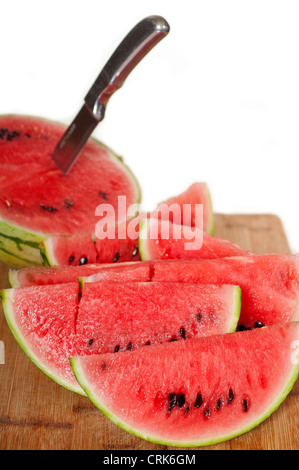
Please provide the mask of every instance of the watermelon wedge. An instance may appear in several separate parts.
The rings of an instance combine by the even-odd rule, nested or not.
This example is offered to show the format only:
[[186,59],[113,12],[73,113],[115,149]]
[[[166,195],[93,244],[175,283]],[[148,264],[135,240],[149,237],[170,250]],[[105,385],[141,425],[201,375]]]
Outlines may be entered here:
[[77,356],[80,352],[80,346],[76,342],[76,319],[78,307],[79,291],[79,282],[67,283],[62,285],[38,286],[15,289],[1,290],[1,297],[4,313],[9,327],[19,345],[36,366],[43,372],[59,384],[80,394],[85,394],[74,378],[71,370],[68,366],[68,358],[72,351]]
[[33,267],[10,271],[9,276],[12,287],[18,287],[33,285],[71,282],[79,278],[83,278],[85,282],[93,282],[103,280],[130,281],[175,282],[207,284],[223,284],[240,285],[242,292],[242,305],[239,328],[253,328],[255,323],[267,325],[299,320],[299,255],[283,254],[269,254],[252,256],[230,257],[211,260],[207,259],[197,260],[160,260],[154,261],[112,264],[85,265],[76,267],[57,267],[51,268]]
[[102,279],[108,281],[118,280],[137,281],[150,281],[151,274],[151,262],[125,262],[116,264],[107,263],[89,264],[78,266],[55,266],[51,267],[37,266],[18,269],[10,269],[8,276],[11,287],[15,288],[32,286],[37,285],[60,284],[72,282],[82,278],[86,282],[94,282]]
[[[196,218],[195,205],[200,203],[203,207],[203,218],[202,223],[198,228],[211,235],[214,235],[214,216],[210,192],[207,183],[197,182],[189,186],[185,191],[162,202],[158,205],[157,209],[160,210],[159,216],[163,219],[165,219],[173,223],[174,221],[174,216],[176,213],[177,205],[180,210],[180,216],[175,223],[186,225],[192,227],[196,227]],[[185,204],[190,205],[190,213],[186,212],[184,217]],[[174,209],[174,211],[164,211],[163,208]]]
[[73,371],[78,381],[92,402],[109,418],[120,427],[147,440],[171,446],[198,446],[212,444],[233,438],[250,430],[267,418],[284,400],[298,377],[299,363],[294,354],[294,344],[298,344],[299,334],[298,322],[284,325],[269,327],[257,330],[199,338],[191,340],[152,346],[131,352],[75,357],[70,359]]
[[205,286],[188,284],[137,282],[110,282],[86,283],[80,293],[80,284],[76,281],[69,283],[1,290],[2,303],[7,322],[16,340],[27,355],[42,371],[59,384],[78,393],[84,394],[74,377],[70,368],[69,357],[100,352],[104,353],[127,349],[136,349],[149,343],[156,344],[164,341],[183,340],[197,336],[236,330],[240,312],[240,290],[238,286]]
[[[96,224],[99,219],[94,215],[98,205],[109,203],[114,209],[117,218],[118,212],[118,196],[125,196],[127,206],[140,202],[140,189],[136,179],[130,170],[116,154],[96,140],[90,139],[84,148],[78,161],[67,176],[59,170],[50,157],[65,128],[63,125],[35,117],[11,115],[0,116],[0,150],[1,156],[0,171],[0,257],[2,261],[17,266],[24,266],[32,264],[42,264],[43,260],[40,254],[40,245],[46,246],[44,260],[49,263],[65,261],[69,264],[79,264],[86,258],[88,262],[101,261],[99,251],[94,242]],[[127,240],[117,240],[121,247],[122,243],[126,244]],[[101,246],[106,241],[102,239]]]
[[240,321],[240,327],[252,328],[256,322],[260,324],[269,325],[299,320],[299,255],[283,254],[269,254],[265,255],[240,256],[217,259],[187,260],[174,260],[153,262],[151,281],[158,282],[176,282],[210,284],[234,284],[240,286],[242,293],[242,303]]
[[159,220],[152,217],[144,219],[140,222],[139,242],[139,251],[142,260],[194,259],[208,259],[245,255],[249,254],[248,251],[225,239],[211,236],[199,229],[173,223],[166,220]]
[[137,349],[145,345],[188,339],[199,336],[235,331],[239,320],[241,291],[238,286],[219,286],[167,283],[145,283],[139,282],[111,283],[101,282],[84,284],[77,318],[76,329],[78,335],[87,346],[87,353],[111,352]]

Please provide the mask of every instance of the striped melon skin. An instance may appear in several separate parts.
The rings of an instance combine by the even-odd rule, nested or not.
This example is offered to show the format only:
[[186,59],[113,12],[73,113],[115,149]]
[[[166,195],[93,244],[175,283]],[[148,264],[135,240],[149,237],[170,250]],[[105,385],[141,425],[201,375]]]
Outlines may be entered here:
[[[91,257],[90,262],[100,261],[99,251],[94,246],[95,228],[99,218],[95,216],[96,208],[101,204],[110,204],[115,210],[116,218],[118,211],[118,196],[126,197],[127,206],[140,203],[141,195],[139,184],[131,171],[117,155],[103,144],[91,138],[86,144],[78,161],[67,176],[58,169],[51,156],[65,129],[65,125],[37,117],[12,115],[0,116],[0,182],[0,260],[17,267],[35,264],[40,265],[44,263],[51,265],[60,263],[69,264],[70,259],[75,258],[72,252],[84,236],[90,243],[89,252],[87,258]],[[53,252],[52,237],[63,240],[58,249]],[[78,259],[71,261],[78,265],[84,253]],[[72,237],[72,247],[68,237]]]
[[298,322],[267,327],[261,329],[200,338],[181,342],[164,344],[140,349],[131,353],[125,352],[117,354],[96,355],[70,358],[73,372],[89,398],[114,423],[128,431],[144,439],[166,445],[186,447],[208,445],[231,439],[254,428],[271,415],[284,400],[294,385],[299,373],[299,360],[294,351],[294,345],[298,344],[299,332]]

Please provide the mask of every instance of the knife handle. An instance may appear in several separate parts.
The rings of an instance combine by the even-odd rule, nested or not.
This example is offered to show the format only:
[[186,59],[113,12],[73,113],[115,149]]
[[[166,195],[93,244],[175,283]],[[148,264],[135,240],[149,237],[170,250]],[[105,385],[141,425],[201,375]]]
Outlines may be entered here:
[[114,92],[121,87],[129,74],[148,52],[162,39],[168,34],[170,28],[165,19],[159,16],[149,16],[138,23],[128,34],[123,40],[110,58],[87,94],[85,98],[85,103],[89,110],[99,123],[104,117],[106,106],[109,99]]

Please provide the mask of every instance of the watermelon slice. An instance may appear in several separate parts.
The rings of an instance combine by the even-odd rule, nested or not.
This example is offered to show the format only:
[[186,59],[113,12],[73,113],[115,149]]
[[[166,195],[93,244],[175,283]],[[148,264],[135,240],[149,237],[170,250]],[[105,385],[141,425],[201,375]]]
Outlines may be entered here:
[[247,328],[253,327],[256,322],[260,324],[269,325],[299,320],[299,255],[283,254],[269,254],[263,255],[232,257],[218,259],[186,260],[174,260],[155,262],[152,268],[151,281],[178,282],[209,284],[234,284],[241,286],[242,296],[242,304],[240,320],[240,327]]
[[80,278],[84,279],[87,282],[94,282],[102,279],[111,281],[116,280],[141,281],[150,281],[151,266],[152,262],[124,262],[117,264],[105,263],[93,264],[89,264],[78,266],[56,266],[50,267],[38,266],[22,268],[18,270],[13,269],[9,270],[8,276],[11,287],[16,288],[38,285],[61,284],[75,281]]
[[8,289],[0,291],[4,311],[8,325],[19,345],[33,362],[38,367],[51,378],[61,385],[78,393],[85,394],[74,378],[72,372],[68,366],[68,358],[71,353],[77,355],[81,352],[76,342],[76,320],[78,308],[79,288],[79,282],[75,282],[62,285],[38,286],[15,289]]
[[139,242],[139,251],[142,260],[156,260],[179,259],[209,259],[244,255],[250,252],[225,239],[211,236],[199,229],[173,223],[166,220],[159,220],[152,217],[144,219],[140,222]]
[[[191,227],[196,227],[196,216],[195,205],[200,203],[203,207],[203,218],[202,223],[198,227],[212,236],[214,233],[214,217],[210,192],[207,184],[202,182],[195,182],[183,192],[177,196],[172,197],[160,203],[157,208],[160,211],[159,216],[163,219],[165,218],[171,222],[187,225]],[[186,212],[184,218],[185,204],[190,205],[190,213]],[[180,208],[178,220],[174,219],[177,209],[176,205]],[[166,208],[171,209],[173,206],[174,211],[168,210],[164,211],[163,209]]]
[[[62,173],[51,159],[51,154],[65,129],[63,125],[35,117],[7,115],[0,117],[0,150],[1,156],[0,171],[0,256],[2,261],[18,266],[42,263],[40,248],[41,242],[46,248],[44,257],[47,258],[48,249],[52,249],[48,262],[67,260],[67,264],[87,262],[101,261],[99,251],[94,243],[95,229],[98,219],[94,214],[98,205],[110,203],[118,216],[118,196],[125,196],[127,206],[140,202],[140,189],[135,177],[121,159],[105,146],[93,139],[89,140],[82,152],[78,161],[67,176]],[[116,240],[121,244],[126,244],[127,240]],[[106,244],[103,239],[100,244]]]
[[101,351],[103,353],[116,351],[120,349],[134,349],[152,343],[158,343],[175,339],[182,340],[200,335],[235,330],[238,322],[240,311],[240,290],[238,286],[203,286],[190,284],[135,282],[110,282],[86,283],[81,293],[78,282],[29,287],[2,290],[1,295],[4,312],[9,326],[15,338],[24,351],[35,364],[52,379],[65,387],[78,393],[84,393],[73,376],[68,357],[87,354]]
[[127,282],[123,283],[108,282],[101,282],[84,284],[76,326],[77,334],[86,345],[87,353],[111,352],[137,349],[146,345],[191,338],[199,336],[235,331],[239,320],[241,291],[238,286],[216,286],[192,284]]
[[71,365],[77,380],[95,405],[115,423],[130,432],[148,440],[171,446],[196,446],[212,444],[233,438],[250,430],[267,418],[281,403],[293,387],[299,372],[299,362],[294,357],[294,345],[298,343],[299,335],[299,327],[297,323],[285,324],[261,329],[207,337],[141,348],[131,353],[125,352],[115,354],[95,355],[71,358]]
[[79,278],[92,282],[102,280],[131,281],[176,282],[207,284],[223,284],[240,285],[242,292],[242,306],[239,328],[252,328],[255,323],[268,325],[295,320],[299,320],[299,255],[282,254],[252,255],[209,260],[163,260],[143,262],[95,265],[90,266],[45,268],[33,267],[10,272],[9,276],[12,287],[20,287],[28,285],[32,285],[71,282]]

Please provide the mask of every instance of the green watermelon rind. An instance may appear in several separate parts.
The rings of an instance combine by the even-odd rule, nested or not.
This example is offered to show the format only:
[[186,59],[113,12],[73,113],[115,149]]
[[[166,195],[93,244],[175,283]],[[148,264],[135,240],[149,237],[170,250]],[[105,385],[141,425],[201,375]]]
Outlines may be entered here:
[[[0,216],[0,261],[13,266],[20,267],[24,267],[32,265],[45,265],[52,266],[56,264],[55,256],[50,251],[49,245],[46,241],[48,237],[47,234],[31,230],[11,222]],[[89,139],[107,150],[113,161],[128,175],[131,180],[132,184],[136,191],[136,199],[135,203],[140,204],[142,197],[141,188],[135,175],[126,163],[124,163],[122,158],[109,147],[98,139],[92,137]],[[30,118],[39,119],[51,123],[66,126],[63,123],[37,116],[23,115],[19,115],[25,119]],[[11,244],[13,242],[16,244],[17,250],[11,250]],[[11,117],[16,115],[10,114],[5,114],[0,117]],[[1,237],[8,242],[1,243]],[[20,256],[20,250],[23,256]]]
[[140,256],[142,261],[147,261],[152,259],[151,255],[149,254],[148,247],[149,244],[147,243],[148,239],[148,229],[150,222],[150,220],[146,219],[144,219],[139,222],[139,232],[138,247]]
[[207,228],[207,233],[212,236],[214,236],[215,232],[215,220],[214,216],[212,200],[210,191],[208,187],[207,188],[207,195],[209,206],[210,224],[208,230]]
[[0,218],[0,259],[8,264],[15,265],[19,267],[31,265],[42,265],[42,259],[40,255],[39,243],[43,240],[43,234],[37,232],[25,230],[17,224],[13,225],[2,218]]
[[[72,357],[70,360],[71,367],[76,378],[87,396],[102,413],[119,427],[136,436],[151,442],[163,445],[177,447],[198,447],[212,445],[230,440],[246,433],[257,427],[259,425],[273,414],[290,393],[299,375],[299,363],[294,365],[291,369],[288,380],[286,380],[285,385],[277,399],[265,412],[249,425],[235,432],[218,438],[199,441],[173,441],[161,439],[157,437],[146,435],[130,425],[127,425],[124,421],[120,419],[100,402],[97,396],[92,390],[83,370],[80,363],[80,357]],[[297,338],[299,339],[299,323],[298,326],[298,334]]]
[[4,289],[0,291],[0,300],[1,298],[4,313],[7,323],[15,339],[23,351],[34,364],[46,375],[54,381],[65,388],[81,395],[85,396],[85,392],[83,390],[80,386],[71,385],[68,381],[64,380],[52,371],[47,367],[43,365],[36,354],[31,349],[26,341],[15,320],[13,305],[14,299],[14,289]]
[[228,333],[232,333],[236,331],[239,322],[241,311],[241,290],[240,286],[234,286],[234,298],[232,308],[232,312],[230,316],[229,315],[230,321],[231,322],[227,324],[226,328],[226,332]]

